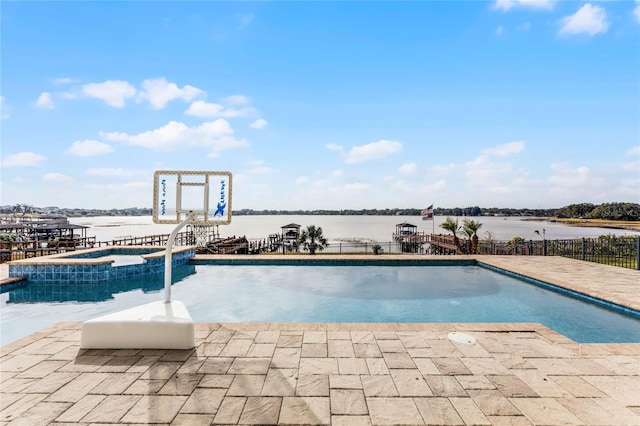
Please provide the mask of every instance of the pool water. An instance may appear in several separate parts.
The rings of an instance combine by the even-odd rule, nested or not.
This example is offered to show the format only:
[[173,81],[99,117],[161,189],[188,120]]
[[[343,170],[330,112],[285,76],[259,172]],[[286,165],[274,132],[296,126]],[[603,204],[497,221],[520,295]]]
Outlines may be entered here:
[[105,257],[114,261],[112,264],[113,267],[122,266],[143,264],[145,260],[142,256],[138,255],[127,255],[123,254],[119,255],[112,254]]
[[[172,286],[172,297],[185,303],[195,322],[490,322],[529,322],[540,323],[578,342],[640,342],[640,319],[580,300],[477,266],[325,266],[187,265],[197,273],[187,270],[177,274],[179,281]],[[156,276],[145,280],[146,292],[124,286],[124,290],[100,302],[28,303],[24,294],[29,286],[1,295],[2,311],[2,345],[58,321],[81,321],[141,304],[162,299],[162,276]],[[10,294],[22,290],[22,301]],[[22,333],[16,337],[13,327]],[[156,288],[148,284],[155,279]],[[5,339],[5,331],[9,331],[9,340]]]

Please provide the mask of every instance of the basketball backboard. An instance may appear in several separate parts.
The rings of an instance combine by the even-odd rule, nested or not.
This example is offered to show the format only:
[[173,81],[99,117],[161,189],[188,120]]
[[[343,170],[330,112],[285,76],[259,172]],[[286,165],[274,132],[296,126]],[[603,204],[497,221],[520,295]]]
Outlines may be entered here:
[[227,224],[231,223],[232,207],[232,173],[223,171],[179,171],[159,170],[154,173],[153,204],[153,222],[160,224],[175,224],[180,223],[187,218],[187,213],[193,213],[195,217],[192,224],[213,225]]

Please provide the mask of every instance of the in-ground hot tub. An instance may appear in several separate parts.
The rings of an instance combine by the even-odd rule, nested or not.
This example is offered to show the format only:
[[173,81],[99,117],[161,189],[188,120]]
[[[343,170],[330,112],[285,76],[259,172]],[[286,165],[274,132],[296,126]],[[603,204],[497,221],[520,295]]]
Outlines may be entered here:
[[[160,274],[164,272],[165,248],[142,246],[97,248],[64,253],[9,262],[9,277],[25,277],[27,281],[47,283],[102,283],[110,281],[139,277],[147,275]],[[174,247],[172,253],[172,267],[186,265],[195,254],[195,248],[191,246],[185,247]]]

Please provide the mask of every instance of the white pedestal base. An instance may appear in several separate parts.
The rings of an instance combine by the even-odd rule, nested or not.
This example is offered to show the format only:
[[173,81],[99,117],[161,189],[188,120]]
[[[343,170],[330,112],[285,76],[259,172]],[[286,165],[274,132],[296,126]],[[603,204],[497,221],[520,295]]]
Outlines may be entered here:
[[182,302],[174,301],[167,303],[161,301],[143,305],[123,311],[89,320],[82,324],[80,347],[84,349],[190,349],[195,347],[195,337],[193,321],[186,307]]

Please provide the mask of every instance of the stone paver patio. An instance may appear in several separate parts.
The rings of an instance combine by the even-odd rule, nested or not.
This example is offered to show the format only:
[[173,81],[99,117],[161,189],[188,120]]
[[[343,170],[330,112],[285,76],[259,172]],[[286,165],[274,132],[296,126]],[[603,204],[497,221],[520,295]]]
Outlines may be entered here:
[[[0,425],[64,425],[149,424],[184,425],[235,424],[440,425],[640,425],[640,344],[579,344],[539,324],[396,324],[200,323],[196,325],[196,349],[185,351],[159,350],[79,350],[80,323],[60,323],[0,348]],[[560,258],[482,257],[482,262],[588,293],[592,292],[637,306],[640,272],[589,264]],[[475,337],[476,343],[457,343],[449,338],[450,332],[462,332]]]

